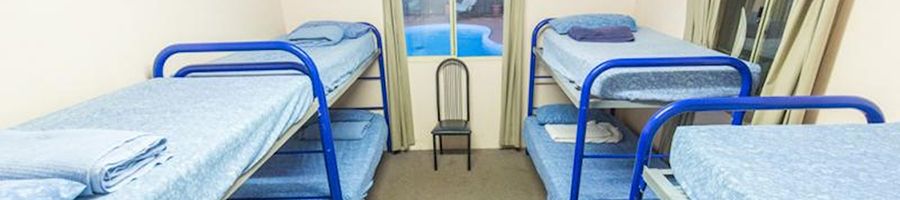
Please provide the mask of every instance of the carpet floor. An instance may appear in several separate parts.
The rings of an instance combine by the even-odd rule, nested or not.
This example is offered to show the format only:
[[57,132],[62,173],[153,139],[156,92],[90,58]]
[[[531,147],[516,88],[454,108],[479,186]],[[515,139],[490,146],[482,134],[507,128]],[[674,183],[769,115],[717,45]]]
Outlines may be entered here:
[[459,153],[439,155],[439,170],[435,172],[433,168],[432,151],[413,151],[396,154],[386,154],[376,174],[375,183],[369,194],[367,199],[378,200],[461,199],[499,199],[536,200],[546,199],[546,195],[541,181],[529,157],[521,151],[509,150],[474,150],[472,156],[472,171],[466,171],[466,155]]

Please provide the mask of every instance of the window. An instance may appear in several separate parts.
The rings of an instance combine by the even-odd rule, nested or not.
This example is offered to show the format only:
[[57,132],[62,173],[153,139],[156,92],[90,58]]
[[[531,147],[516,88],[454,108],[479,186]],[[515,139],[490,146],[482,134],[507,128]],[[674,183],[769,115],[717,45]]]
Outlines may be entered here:
[[722,1],[719,18],[720,17],[716,43],[714,49],[761,65],[762,69],[761,75],[764,81],[782,40],[782,36],[793,0],[772,1],[762,0],[734,0],[732,1]]
[[503,30],[503,15],[504,9],[503,0],[403,0],[405,33],[408,56],[500,56],[502,52]]

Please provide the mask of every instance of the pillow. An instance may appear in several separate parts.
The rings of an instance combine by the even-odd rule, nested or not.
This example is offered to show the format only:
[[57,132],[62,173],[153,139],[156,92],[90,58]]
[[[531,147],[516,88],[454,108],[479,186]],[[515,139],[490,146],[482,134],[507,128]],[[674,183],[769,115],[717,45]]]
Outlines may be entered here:
[[368,111],[362,110],[332,110],[330,112],[332,120],[337,121],[365,121],[367,122],[372,120],[377,114]]
[[617,14],[585,14],[581,15],[576,15],[558,18],[549,21],[549,24],[554,30],[560,34],[567,34],[572,27],[595,28],[611,26],[626,26],[633,32],[637,32],[637,25],[633,18],[627,15]]
[[[341,121],[341,122],[332,122],[332,136],[334,140],[357,140],[362,139],[365,135],[366,130],[370,124],[368,121],[360,121],[346,122]],[[301,139],[306,140],[320,140],[320,135],[319,124],[310,124],[302,130]]]
[[322,26],[336,26],[340,28],[343,32],[344,38],[354,39],[360,37],[364,35],[370,31],[370,27],[364,24],[353,22],[334,21],[326,20],[319,21],[310,21],[303,24],[293,31],[303,28],[308,28]]
[[[578,109],[574,105],[568,104],[552,104],[550,105],[546,105],[539,108],[535,111],[535,113],[537,120],[540,125],[551,124],[576,124],[578,119]],[[603,111],[599,109],[590,109],[588,112],[588,120],[610,121],[607,115],[603,113]]]
[[[368,122],[372,120],[376,116],[381,116],[374,113],[368,111],[362,110],[330,110],[329,112],[332,123],[337,122]],[[306,124],[318,124],[318,117],[314,117]]]
[[78,182],[62,179],[53,178],[49,179],[31,179],[9,180],[4,180],[0,181],[0,199],[74,199],[79,196],[86,187],[86,185]]
[[303,47],[331,46],[340,43],[344,37],[343,30],[339,26],[333,25],[327,26],[303,27],[297,29],[288,35],[288,40],[297,45]]

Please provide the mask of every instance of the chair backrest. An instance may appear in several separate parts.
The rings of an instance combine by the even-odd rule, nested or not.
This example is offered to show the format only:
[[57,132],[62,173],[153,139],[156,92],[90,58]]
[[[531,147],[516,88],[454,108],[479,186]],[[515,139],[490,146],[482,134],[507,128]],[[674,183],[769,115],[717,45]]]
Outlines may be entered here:
[[469,110],[470,106],[469,95],[469,75],[467,67],[460,59],[450,58],[441,62],[436,71],[436,76],[437,118],[439,121],[450,120],[463,120],[468,121],[470,118]]

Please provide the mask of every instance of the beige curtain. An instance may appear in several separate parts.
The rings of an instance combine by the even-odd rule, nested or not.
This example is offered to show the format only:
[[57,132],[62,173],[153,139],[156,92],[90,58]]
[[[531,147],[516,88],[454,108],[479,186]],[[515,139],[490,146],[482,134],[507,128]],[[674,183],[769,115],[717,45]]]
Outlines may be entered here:
[[383,0],[384,10],[384,54],[389,102],[390,122],[393,150],[406,150],[415,143],[409,86],[408,71],[407,66],[405,40],[403,25],[403,9],[401,0]]
[[[769,72],[768,77],[761,89],[760,96],[799,96],[810,95],[817,75],[840,1],[836,0],[794,0],[791,9],[780,46]],[[768,111],[754,113],[752,124],[797,124],[802,123],[805,112],[798,110],[790,111]]]
[[722,0],[688,0],[687,4],[687,15],[684,39],[708,48],[712,48],[717,38],[719,11]]
[[503,59],[502,112],[500,138],[500,145],[505,148],[517,148],[521,147],[521,132],[523,124],[524,108],[523,98],[524,84],[524,72],[528,63],[525,63],[525,52],[526,48],[524,36],[524,8],[525,0],[505,0],[507,10],[504,13],[504,30],[505,34],[504,39]]

